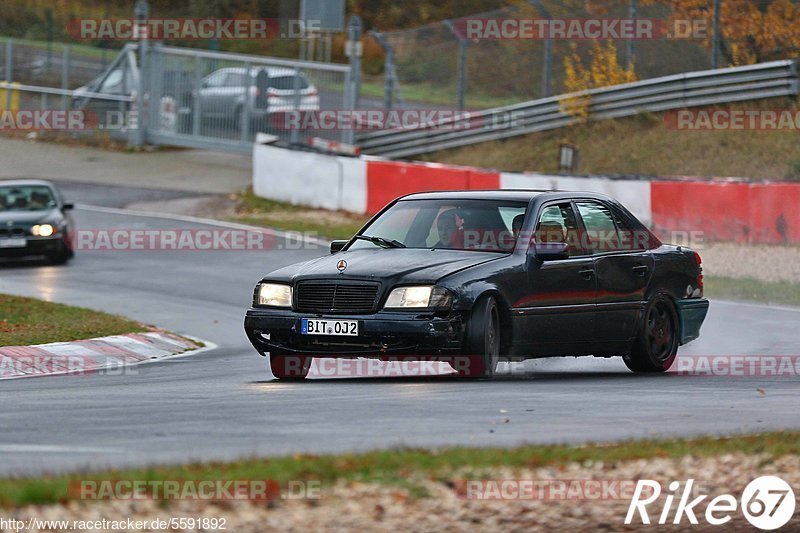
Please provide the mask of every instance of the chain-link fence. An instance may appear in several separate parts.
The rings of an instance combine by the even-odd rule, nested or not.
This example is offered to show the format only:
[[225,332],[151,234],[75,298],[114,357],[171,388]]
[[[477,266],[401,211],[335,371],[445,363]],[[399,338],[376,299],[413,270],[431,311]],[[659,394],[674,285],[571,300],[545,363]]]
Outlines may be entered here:
[[[659,28],[669,30],[671,10],[666,4],[633,1],[608,3],[608,10],[600,14],[587,10],[588,2],[553,0],[532,1],[451,21],[445,21],[411,29],[373,34],[384,45],[388,60],[386,72],[394,89],[392,96],[392,106],[411,108],[445,107],[475,109],[495,107],[567,92],[565,85],[565,58],[576,54],[585,64],[589,65],[596,40],[591,39],[557,38],[544,39],[536,38],[463,39],[464,20],[515,19],[560,19],[569,21],[594,19],[653,20],[664,25]],[[694,32],[684,38],[662,36],[658,38],[614,41],[619,65],[624,68],[631,64],[638,80],[712,68],[712,51],[707,45],[708,40]],[[366,95],[385,95],[388,87],[381,75],[367,76],[364,89]],[[711,32],[710,26],[704,26],[702,31]]]

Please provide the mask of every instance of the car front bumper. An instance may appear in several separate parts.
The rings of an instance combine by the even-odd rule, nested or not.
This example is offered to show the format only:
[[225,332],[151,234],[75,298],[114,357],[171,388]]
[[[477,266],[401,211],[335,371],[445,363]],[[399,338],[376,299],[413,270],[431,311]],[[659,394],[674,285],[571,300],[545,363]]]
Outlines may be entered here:
[[[438,355],[458,352],[461,348],[463,336],[463,319],[458,313],[445,317],[426,314],[391,312],[380,312],[368,315],[324,315],[309,313],[299,313],[287,310],[252,308],[247,311],[244,324],[248,338],[259,353],[301,354],[322,357],[377,357],[393,355]],[[301,335],[302,318],[337,320],[358,320],[360,333],[356,337]]]
[[0,257],[10,258],[44,255],[53,253],[57,253],[64,250],[65,244],[61,236],[47,237],[35,237],[25,236],[26,243],[24,247],[6,247],[0,242]]

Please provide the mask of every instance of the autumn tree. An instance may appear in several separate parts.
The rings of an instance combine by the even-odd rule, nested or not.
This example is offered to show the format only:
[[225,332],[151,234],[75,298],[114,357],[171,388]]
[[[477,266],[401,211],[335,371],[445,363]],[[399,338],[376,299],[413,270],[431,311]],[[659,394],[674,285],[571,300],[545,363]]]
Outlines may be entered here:
[[585,119],[589,117],[590,96],[582,93],[591,89],[633,82],[637,80],[633,66],[624,69],[619,63],[617,55],[617,49],[613,41],[608,41],[604,44],[596,40],[593,46],[589,66],[585,65],[577,50],[577,46],[573,42],[570,54],[566,56],[564,60],[565,80],[564,85],[567,93],[579,93],[560,100],[562,109],[565,113]]

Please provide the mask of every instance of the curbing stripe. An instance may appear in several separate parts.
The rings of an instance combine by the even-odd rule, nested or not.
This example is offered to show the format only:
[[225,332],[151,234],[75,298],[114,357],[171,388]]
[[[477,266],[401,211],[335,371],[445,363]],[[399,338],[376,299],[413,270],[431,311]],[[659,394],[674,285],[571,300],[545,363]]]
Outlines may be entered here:
[[72,374],[80,374],[101,369],[116,368],[192,354],[216,348],[215,344],[197,339],[207,345],[201,349],[194,343],[170,334],[159,332],[148,333],[119,335],[72,342],[62,342],[31,346],[11,347],[0,348],[0,380],[49,375]]

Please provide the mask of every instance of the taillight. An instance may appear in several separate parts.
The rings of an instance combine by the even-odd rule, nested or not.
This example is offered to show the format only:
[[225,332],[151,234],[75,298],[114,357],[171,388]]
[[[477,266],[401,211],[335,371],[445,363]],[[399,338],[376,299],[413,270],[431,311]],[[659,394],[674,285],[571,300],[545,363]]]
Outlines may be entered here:
[[699,294],[702,298],[704,289],[703,274],[702,260],[699,253],[695,251],[694,254],[697,265],[698,271],[698,284]]

